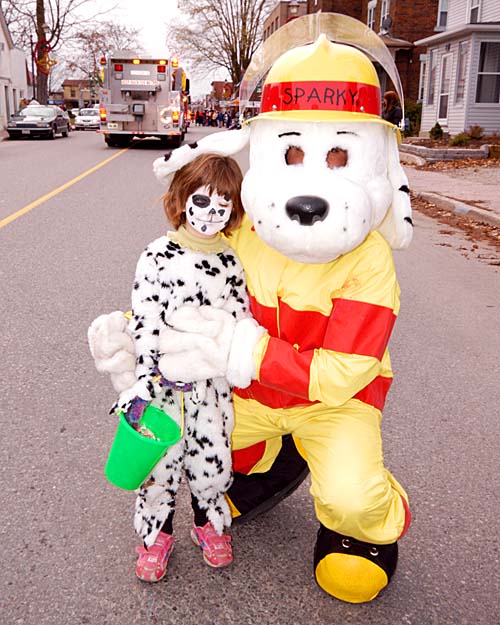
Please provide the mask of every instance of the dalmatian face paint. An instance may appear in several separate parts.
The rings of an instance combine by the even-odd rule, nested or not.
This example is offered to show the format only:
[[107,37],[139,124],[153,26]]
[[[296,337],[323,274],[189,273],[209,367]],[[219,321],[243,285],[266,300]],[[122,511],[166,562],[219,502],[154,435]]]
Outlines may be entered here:
[[227,196],[222,196],[204,186],[195,190],[188,198],[186,205],[186,225],[202,236],[210,237],[223,230],[230,218],[232,210],[232,200]]

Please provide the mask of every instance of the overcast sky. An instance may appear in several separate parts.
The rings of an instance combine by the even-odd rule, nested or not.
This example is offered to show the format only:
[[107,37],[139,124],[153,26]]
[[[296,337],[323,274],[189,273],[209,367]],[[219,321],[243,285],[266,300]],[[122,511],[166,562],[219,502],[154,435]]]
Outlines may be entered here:
[[[167,53],[171,54],[176,51],[169,50],[165,40],[165,25],[174,16],[179,14],[177,0],[94,0],[88,4],[93,13],[95,9],[106,10],[116,6],[112,12],[105,15],[101,19],[116,19],[125,25],[139,29],[144,49],[154,56],[163,56]],[[210,81],[226,77],[225,76],[212,76],[207,79],[197,80],[190,76],[191,84],[191,92],[194,97],[210,92]]]

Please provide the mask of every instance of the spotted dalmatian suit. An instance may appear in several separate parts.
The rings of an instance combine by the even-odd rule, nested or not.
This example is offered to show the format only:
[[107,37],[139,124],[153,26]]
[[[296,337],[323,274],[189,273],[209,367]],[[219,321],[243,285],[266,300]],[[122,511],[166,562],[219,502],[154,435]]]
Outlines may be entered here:
[[[184,432],[181,441],[172,447],[157,465],[148,480],[138,491],[134,525],[147,547],[153,544],[164,522],[175,509],[175,497],[184,471],[190,490],[219,534],[231,523],[231,516],[224,494],[232,482],[230,439],[233,426],[232,389],[224,377],[195,381],[191,390],[182,394],[177,390],[155,387],[151,395],[153,404],[161,408],[180,424],[183,403],[184,417]],[[159,335],[176,309],[186,304],[195,307],[203,305],[213,306],[230,312],[237,321],[248,316],[248,303],[242,266],[232,249],[220,238],[216,252],[198,251],[178,242],[177,233],[170,233],[151,242],[138,260],[132,296],[133,316],[128,327],[134,341],[136,356],[136,377],[145,390],[142,395],[147,399],[159,358]],[[198,369],[198,362],[192,362],[193,369]]]

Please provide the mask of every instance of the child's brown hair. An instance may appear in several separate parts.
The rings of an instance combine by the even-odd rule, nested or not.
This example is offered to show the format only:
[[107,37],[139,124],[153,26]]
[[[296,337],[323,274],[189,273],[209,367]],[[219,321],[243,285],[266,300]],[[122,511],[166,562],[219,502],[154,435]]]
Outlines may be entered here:
[[232,202],[232,212],[229,220],[222,232],[227,235],[239,226],[243,218],[244,211],[241,202],[240,193],[243,176],[238,164],[235,160],[229,157],[213,154],[206,154],[198,157],[177,171],[169,188],[163,199],[164,211],[175,230],[186,221],[185,215],[186,203],[189,196],[200,187],[207,186],[211,193],[215,192],[222,196],[228,196]]

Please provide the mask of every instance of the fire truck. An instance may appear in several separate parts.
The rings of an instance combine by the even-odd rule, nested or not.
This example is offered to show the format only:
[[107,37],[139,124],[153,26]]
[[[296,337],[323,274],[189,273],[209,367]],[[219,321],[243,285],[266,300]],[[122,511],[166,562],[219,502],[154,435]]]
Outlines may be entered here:
[[156,137],[170,147],[177,147],[181,145],[188,127],[189,82],[184,71],[175,58],[147,58],[126,50],[121,50],[101,59],[103,85],[100,92],[100,131],[109,147],[123,147],[129,144],[134,137]]

